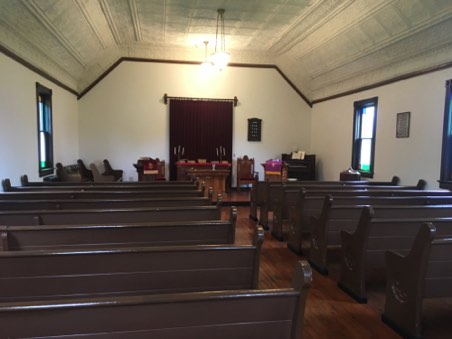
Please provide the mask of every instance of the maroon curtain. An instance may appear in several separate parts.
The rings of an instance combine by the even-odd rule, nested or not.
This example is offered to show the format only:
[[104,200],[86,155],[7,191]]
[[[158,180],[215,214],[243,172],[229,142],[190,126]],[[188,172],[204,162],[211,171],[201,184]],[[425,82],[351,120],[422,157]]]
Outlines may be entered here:
[[225,150],[225,155],[222,160],[232,161],[232,145],[233,103],[225,101],[210,101],[182,100],[170,99],[170,106],[170,180],[176,180],[176,170],[175,163],[177,159],[174,151],[178,152],[183,150],[184,154],[180,158],[195,160],[202,158],[207,159],[207,161],[218,160],[217,150],[221,145]]

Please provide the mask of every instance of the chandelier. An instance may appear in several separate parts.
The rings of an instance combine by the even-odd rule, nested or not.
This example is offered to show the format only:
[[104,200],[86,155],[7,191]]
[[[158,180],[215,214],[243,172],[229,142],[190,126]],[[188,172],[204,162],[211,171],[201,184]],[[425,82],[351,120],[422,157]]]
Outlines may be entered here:
[[229,61],[230,54],[226,52],[225,45],[225,35],[224,20],[224,16],[225,10],[221,8],[217,10],[217,21],[216,32],[215,49],[215,53],[211,57],[211,61],[214,66],[221,71],[226,67]]

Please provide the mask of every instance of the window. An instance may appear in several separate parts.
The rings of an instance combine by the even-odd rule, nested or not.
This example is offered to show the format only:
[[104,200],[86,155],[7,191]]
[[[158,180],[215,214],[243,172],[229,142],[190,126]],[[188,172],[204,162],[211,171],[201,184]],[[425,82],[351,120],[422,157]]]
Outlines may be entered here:
[[38,143],[39,175],[40,177],[53,174],[53,155],[52,120],[52,91],[38,83],[36,83],[37,107],[38,133]]
[[452,80],[448,80],[446,83],[445,106],[443,129],[442,153],[441,162],[441,170],[439,184],[440,188],[452,189]]
[[356,102],[354,102],[354,129],[353,138],[352,161],[352,167],[360,172],[363,177],[373,178],[374,172],[375,131],[376,127],[377,105],[378,99],[377,97]]

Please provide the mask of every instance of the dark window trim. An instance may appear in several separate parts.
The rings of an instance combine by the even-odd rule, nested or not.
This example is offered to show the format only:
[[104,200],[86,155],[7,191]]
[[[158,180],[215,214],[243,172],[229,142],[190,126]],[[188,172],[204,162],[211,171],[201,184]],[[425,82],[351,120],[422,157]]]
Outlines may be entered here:
[[442,148],[441,159],[441,164],[439,186],[441,188],[452,190],[452,126],[452,109],[451,105],[452,93],[452,79],[446,81],[445,88],[446,86],[445,101],[443,128]]
[[378,106],[378,97],[370,98],[354,102],[354,109],[353,132],[352,157],[352,161],[351,165],[353,169],[358,169],[360,150],[360,140],[362,140],[360,131],[361,123],[360,121],[361,117],[362,109],[369,106],[375,106],[374,122],[373,124],[374,128],[372,141],[371,148],[370,171],[360,171],[362,177],[373,178],[374,176],[375,149],[376,141],[376,129]]
[[[54,173],[53,150],[53,119],[52,96],[52,90],[48,88],[37,82],[36,83],[36,97],[37,119],[37,134],[38,144],[37,142],[38,150],[38,167],[39,177],[50,175]],[[49,143],[48,156],[50,160],[47,167],[41,169],[40,162],[40,151],[41,153],[40,144],[40,115],[39,98],[40,96],[45,98],[50,110],[50,114],[49,121],[50,119]]]

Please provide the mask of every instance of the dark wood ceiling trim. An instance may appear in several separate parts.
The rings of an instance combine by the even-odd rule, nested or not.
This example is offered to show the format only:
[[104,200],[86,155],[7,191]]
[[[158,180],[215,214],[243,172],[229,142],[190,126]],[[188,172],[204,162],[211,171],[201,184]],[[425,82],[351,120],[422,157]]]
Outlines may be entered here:
[[[322,98],[317,99],[310,101],[290,80],[278,66],[271,64],[252,64],[230,63],[229,67],[267,68],[275,69],[299,96],[311,107],[316,104],[365,91],[412,78],[445,69],[452,68],[452,62],[448,62],[440,65],[402,75],[386,80],[378,82],[340,93]],[[62,88],[75,95],[80,99],[94,87],[123,61],[164,63],[177,64],[199,65],[201,62],[197,62],[170,60],[141,58],[123,57],[119,59],[94,81],[80,93],[59,81],[42,70],[31,64],[2,45],[0,45],[0,52],[11,58],[25,67]]]
[[313,105],[318,103],[323,102],[342,97],[383,86],[397,82],[420,76],[434,72],[450,68],[452,67],[452,62],[448,62],[440,65],[417,71],[398,76],[390,79],[378,82],[364,86],[348,91],[347,91],[330,96],[314,100],[312,102]]
[[[202,62],[194,61],[191,62],[189,61],[165,60],[161,59],[134,58],[132,57],[123,57],[118,60],[93,82],[79,94],[78,99],[80,99],[86,94],[94,87],[121,63],[124,61],[139,62],[165,63],[174,64],[200,65]],[[266,64],[250,64],[234,63],[230,63],[227,67],[237,67],[260,68],[270,68],[275,69],[300,97],[312,108],[312,104],[306,97],[289,79],[276,65]]]
[[308,105],[312,108],[313,104],[299,89],[295,86],[281,70],[276,66],[275,67],[276,69],[280,74],[295,91],[299,94]]
[[1,45],[0,46],[0,52],[4,54],[30,70],[35,73],[50,81],[60,87],[77,96],[78,96],[78,92],[75,90],[64,84],[48,74],[42,70],[33,65]]

